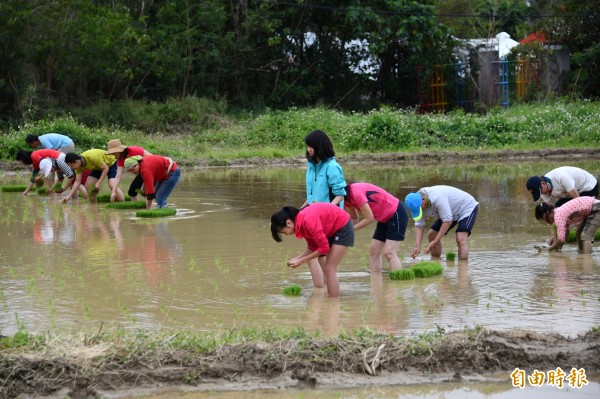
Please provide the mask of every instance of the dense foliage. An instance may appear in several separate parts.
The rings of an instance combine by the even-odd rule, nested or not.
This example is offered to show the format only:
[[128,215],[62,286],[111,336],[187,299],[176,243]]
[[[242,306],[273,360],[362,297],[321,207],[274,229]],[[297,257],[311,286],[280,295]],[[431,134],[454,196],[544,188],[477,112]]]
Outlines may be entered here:
[[[420,114],[413,111],[382,108],[365,113],[345,112],[322,108],[293,108],[287,111],[275,110],[266,111],[256,116],[245,114],[234,118],[224,113],[220,104],[194,98],[169,101],[171,112],[169,117],[158,121],[151,110],[158,105],[132,102],[126,103],[130,112],[115,115],[116,126],[92,127],[82,123],[72,115],[27,122],[0,135],[0,160],[13,160],[18,149],[25,148],[25,135],[61,132],[73,138],[78,149],[105,148],[109,139],[120,138],[125,144],[139,145],[154,153],[171,156],[179,162],[196,163],[204,159],[215,165],[225,165],[229,159],[258,157],[277,158],[303,155],[305,149],[304,138],[307,133],[317,128],[326,131],[331,138],[339,155],[363,152],[396,152],[401,151],[520,148],[525,149],[587,147],[598,148],[600,141],[600,103],[585,101],[517,105],[505,110],[495,110],[484,115],[456,111],[446,114]],[[89,114],[83,108],[78,114]],[[204,123],[196,122],[203,118]]]
[[403,107],[416,105],[420,74],[436,65],[453,62],[453,34],[459,37],[491,37],[504,29],[517,39],[536,30],[544,31],[549,41],[566,43],[573,51],[572,82],[571,93],[589,98],[596,97],[600,91],[598,68],[600,34],[599,11],[592,0],[531,0],[528,8],[522,0],[317,0],[308,2],[299,0],[202,0],[141,1],[119,0],[5,0],[0,6],[0,120],[35,120],[74,106],[135,100],[163,102],[170,98],[199,97],[253,109],[322,105],[348,110],[367,110],[384,104]]

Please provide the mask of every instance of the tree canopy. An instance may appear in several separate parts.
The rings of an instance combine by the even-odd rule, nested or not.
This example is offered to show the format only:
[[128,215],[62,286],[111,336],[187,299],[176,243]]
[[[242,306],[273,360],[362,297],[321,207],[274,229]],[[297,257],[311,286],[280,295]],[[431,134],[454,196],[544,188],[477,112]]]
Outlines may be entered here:
[[516,38],[541,29],[551,41],[566,43],[573,51],[573,92],[595,99],[600,92],[598,61],[600,54],[600,15],[592,0],[531,0],[528,7],[523,0],[270,0],[142,0],[5,0],[0,5],[0,118],[17,118],[51,108],[125,99],[161,101],[174,97],[196,96],[216,99],[242,106],[266,106],[277,108],[322,104],[343,109],[365,109],[383,104],[412,107],[417,101],[418,71],[453,61],[452,49],[456,37],[491,36],[504,30]]

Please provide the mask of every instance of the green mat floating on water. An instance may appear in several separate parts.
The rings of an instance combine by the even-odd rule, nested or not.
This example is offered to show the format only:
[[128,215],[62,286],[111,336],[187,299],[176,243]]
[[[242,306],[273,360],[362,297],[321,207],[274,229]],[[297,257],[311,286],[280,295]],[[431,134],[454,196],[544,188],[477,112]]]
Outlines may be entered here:
[[[110,194],[99,194],[98,196],[97,194],[96,201],[99,203],[110,203]],[[125,195],[125,201],[130,201],[131,199],[131,197],[127,195]]]
[[146,201],[127,201],[125,202],[118,202],[110,203],[106,205],[106,208],[111,209],[142,209],[146,208]]
[[177,210],[173,208],[155,208],[157,209],[143,210],[137,211],[136,214],[137,217],[148,218],[163,217],[172,216],[176,214]]
[[24,192],[27,187],[28,186],[20,185],[5,185],[1,187],[1,191],[4,192]]

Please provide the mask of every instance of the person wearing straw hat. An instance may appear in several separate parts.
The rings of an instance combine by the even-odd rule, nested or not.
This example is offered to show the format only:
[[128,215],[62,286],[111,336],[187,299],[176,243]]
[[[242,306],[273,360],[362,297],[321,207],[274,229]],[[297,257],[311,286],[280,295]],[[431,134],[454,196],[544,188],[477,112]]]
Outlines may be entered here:
[[[117,160],[117,173],[114,185],[111,192],[110,203],[115,201],[117,194],[117,190],[122,179],[125,159],[134,156],[147,156],[152,154],[143,148],[138,146],[124,146],[119,139],[113,139],[108,142],[107,149],[107,153],[113,155]],[[128,194],[131,198],[131,201],[137,201],[138,190],[140,190],[143,184],[143,182],[140,174],[137,174],[131,183],[128,190]]]
[[[104,149],[92,149],[83,152],[79,155],[75,153],[68,153],[65,157],[65,162],[75,171],[76,175],[75,181],[69,194],[63,198],[63,202],[67,202],[73,198],[77,190],[81,186],[84,171],[89,170],[90,173],[85,184],[90,194],[89,198],[91,203],[95,203],[98,192],[103,181],[107,179],[109,187],[112,191],[117,170],[117,163],[115,157],[109,154]],[[124,201],[123,193],[117,187],[117,201]]]
[[468,259],[469,253],[468,239],[474,226],[478,212],[478,202],[468,193],[452,186],[438,185],[437,186],[425,187],[407,195],[405,199],[405,203],[415,221],[415,230],[416,244],[410,255],[414,258],[421,253],[421,243],[425,226],[425,218],[430,217],[436,218],[428,233],[429,244],[425,250],[425,254],[431,253],[432,257],[440,257],[442,252],[441,238],[457,225],[456,240],[458,248],[458,259],[463,260]]
[[177,184],[180,179],[180,169],[174,161],[167,157],[156,155],[143,156],[137,155],[125,159],[124,164],[124,170],[132,173],[141,175],[143,182],[146,199],[146,208],[151,210],[153,201],[155,198],[158,208],[167,208],[167,199]]

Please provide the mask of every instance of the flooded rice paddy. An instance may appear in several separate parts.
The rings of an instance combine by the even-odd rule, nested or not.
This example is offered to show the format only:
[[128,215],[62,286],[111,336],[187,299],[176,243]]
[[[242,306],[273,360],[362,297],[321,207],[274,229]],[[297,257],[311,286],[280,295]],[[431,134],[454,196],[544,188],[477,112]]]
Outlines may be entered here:
[[[0,193],[0,334],[12,335],[22,326],[35,333],[50,330],[77,330],[101,322],[129,329],[174,327],[204,331],[234,327],[300,327],[328,335],[365,326],[401,336],[442,328],[447,331],[479,325],[499,330],[519,328],[574,336],[600,324],[600,243],[596,243],[592,255],[578,255],[574,244],[567,245],[560,254],[538,254],[532,246],[547,239],[550,229],[536,221],[533,214],[534,203],[525,188],[527,178],[566,164],[546,162],[523,164],[497,163],[409,167],[392,165],[343,165],[347,180],[371,182],[386,189],[403,200],[407,193],[425,185],[450,184],[470,192],[480,203],[480,213],[470,241],[470,259],[465,262],[441,260],[445,272],[440,276],[410,281],[391,281],[387,274],[368,273],[368,249],[374,225],[357,232],[355,247],[348,252],[338,272],[342,290],[340,300],[328,299],[324,290],[313,289],[307,267],[291,270],[285,262],[304,249],[304,241],[285,236],[283,244],[272,241],[269,227],[270,215],[284,204],[301,205],[304,199],[304,169],[268,169],[183,171],[180,183],[168,200],[179,212],[173,217],[157,220],[136,219],[134,211],[105,209],[105,204],[92,205],[84,201],[64,206],[56,197]],[[411,220],[399,253],[406,265],[414,262],[409,255],[414,243],[413,224]],[[3,174],[1,184],[25,184],[27,175]],[[600,162],[570,162],[599,177]],[[282,288],[296,283],[303,288],[300,297],[285,297]],[[443,240],[444,252],[457,251],[453,233]]]

